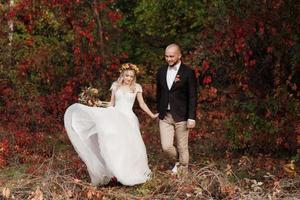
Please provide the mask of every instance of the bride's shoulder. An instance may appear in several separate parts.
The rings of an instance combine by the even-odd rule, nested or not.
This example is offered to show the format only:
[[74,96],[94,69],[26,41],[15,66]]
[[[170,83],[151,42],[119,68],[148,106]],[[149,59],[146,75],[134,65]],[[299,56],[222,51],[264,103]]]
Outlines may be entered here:
[[136,83],[135,86],[137,92],[142,92],[143,90],[142,91],[142,86],[138,83]]
[[110,90],[115,90],[120,87],[120,83],[119,83],[116,81],[112,83]]

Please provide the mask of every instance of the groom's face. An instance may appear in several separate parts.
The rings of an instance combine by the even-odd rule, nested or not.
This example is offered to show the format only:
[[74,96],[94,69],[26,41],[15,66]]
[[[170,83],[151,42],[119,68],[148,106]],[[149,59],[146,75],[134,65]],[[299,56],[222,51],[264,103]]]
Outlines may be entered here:
[[168,48],[167,48],[165,52],[165,59],[169,66],[173,66],[177,64],[179,62],[181,58],[181,54],[178,48],[177,48],[173,46]]

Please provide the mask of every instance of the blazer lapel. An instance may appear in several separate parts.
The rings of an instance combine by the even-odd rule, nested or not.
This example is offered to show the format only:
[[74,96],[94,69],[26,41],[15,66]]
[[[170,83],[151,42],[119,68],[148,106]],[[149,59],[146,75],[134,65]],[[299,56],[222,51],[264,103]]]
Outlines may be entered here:
[[162,72],[162,83],[164,86],[165,87],[169,90],[167,83],[167,71],[168,67],[165,67]]
[[[183,75],[184,69],[183,65],[181,64],[177,73],[174,81],[170,89],[170,91],[175,89],[177,81],[178,82],[179,82]],[[176,80],[177,79],[179,80]]]

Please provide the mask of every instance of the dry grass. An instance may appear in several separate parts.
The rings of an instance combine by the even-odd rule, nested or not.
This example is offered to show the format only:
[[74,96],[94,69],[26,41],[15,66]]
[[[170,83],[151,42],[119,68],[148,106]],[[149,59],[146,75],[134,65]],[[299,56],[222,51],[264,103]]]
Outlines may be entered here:
[[102,186],[94,187],[89,183],[87,178],[79,179],[75,177],[76,170],[68,168],[68,161],[62,160],[59,156],[55,156],[40,164],[33,174],[21,173],[13,178],[1,174],[0,178],[7,181],[0,186],[2,194],[2,199],[30,199],[34,200],[51,199],[61,200],[70,199],[170,199],[237,199],[241,200],[268,199],[300,199],[300,177],[284,178],[277,181],[273,180],[273,187],[267,187],[263,185],[259,185],[253,186],[253,181],[246,181],[237,177],[235,182],[229,181],[228,175],[221,171],[214,165],[208,165],[203,167],[195,165],[191,165],[190,174],[180,177],[174,177],[167,171],[160,170],[157,168],[153,168],[153,175],[151,180],[144,184],[132,187],[122,186]]

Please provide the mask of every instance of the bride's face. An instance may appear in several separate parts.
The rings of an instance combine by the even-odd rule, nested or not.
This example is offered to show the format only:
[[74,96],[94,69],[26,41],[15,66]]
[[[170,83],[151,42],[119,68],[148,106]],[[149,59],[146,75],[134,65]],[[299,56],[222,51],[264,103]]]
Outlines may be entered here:
[[133,70],[128,70],[124,71],[123,79],[124,77],[123,81],[124,79],[124,84],[129,85],[131,85],[135,77],[135,74]]

